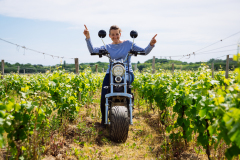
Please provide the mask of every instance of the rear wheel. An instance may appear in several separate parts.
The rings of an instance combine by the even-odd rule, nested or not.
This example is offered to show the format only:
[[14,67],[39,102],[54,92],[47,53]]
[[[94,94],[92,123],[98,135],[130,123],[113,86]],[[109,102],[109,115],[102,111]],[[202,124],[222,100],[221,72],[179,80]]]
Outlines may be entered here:
[[129,128],[129,123],[128,110],[126,106],[112,106],[110,112],[110,136],[113,141],[118,142],[125,142],[127,140]]

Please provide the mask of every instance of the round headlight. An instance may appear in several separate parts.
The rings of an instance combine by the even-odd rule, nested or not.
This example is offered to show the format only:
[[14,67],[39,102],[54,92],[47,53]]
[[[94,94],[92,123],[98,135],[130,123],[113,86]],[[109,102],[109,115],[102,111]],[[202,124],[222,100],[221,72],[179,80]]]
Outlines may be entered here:
[[116,65],[112,68],[112,72],[114,76],[123,76],[125,72],[124,66],[120,65],[122,64],[118,64]]

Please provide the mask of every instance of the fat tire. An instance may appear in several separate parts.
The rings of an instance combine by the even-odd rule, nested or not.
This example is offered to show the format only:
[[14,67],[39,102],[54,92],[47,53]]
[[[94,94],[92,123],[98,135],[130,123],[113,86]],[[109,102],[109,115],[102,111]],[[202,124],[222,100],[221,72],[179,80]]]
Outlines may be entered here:
[[128,110],[126,106],[112,106],[110,112],[110,134],[111,140],[118,143],[125,142],[127,140],[129,128],[129,123]]

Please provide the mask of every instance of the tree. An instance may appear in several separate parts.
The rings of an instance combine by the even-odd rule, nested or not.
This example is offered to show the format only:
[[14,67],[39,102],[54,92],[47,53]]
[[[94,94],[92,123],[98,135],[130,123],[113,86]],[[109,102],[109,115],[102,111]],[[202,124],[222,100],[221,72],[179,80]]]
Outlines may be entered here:
[[210,63],[214,62],[214,58],[213,58],[209,60],[208,63]]
[[64,59],[64,66],[63,66],[65,70],[66,68],[66,61]]

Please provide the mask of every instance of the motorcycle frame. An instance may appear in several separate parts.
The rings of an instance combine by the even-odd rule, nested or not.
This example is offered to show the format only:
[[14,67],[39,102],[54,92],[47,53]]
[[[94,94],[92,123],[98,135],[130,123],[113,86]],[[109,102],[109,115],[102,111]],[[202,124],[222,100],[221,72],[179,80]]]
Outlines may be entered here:
[[[133,125],[132,118],[132,109],[133,105],[132,101],[133,97],[132,94],[127,93],[128,88],[126,87],[128,86],[127,81],[127,69],[126,69],[128,66],[128,75],[129,77],[129,61],[127,63],[123,63],[127,60],[129,60],[129,57],[130,55],[128,54],[125,59],[126,60],[121,60],[121,63],[124,65],[125,71],[123,78],[124,76],[124,82],[122,83],[114,83],[114,75],[112,73],[112,69],[114,65],[115,64],[119,62],[120,61],[111,60],[110,58],[110,66],[109,70],[110,76],[110,93],[106,94],[105,96],[106,100],[105,107],[105,124],[110,124],[110,122],[108,120],[108,115],[109,105],[108,100],[109,98],[118,97],[122,97],[129,98],[129,112],[130,124]],[[113,88],[115,86],[124,86],[124,91],[123,93],[119,93],[119,92],[114,93]],[[130,85],[130,79],[128,76],[129,79],[129,87]]]

